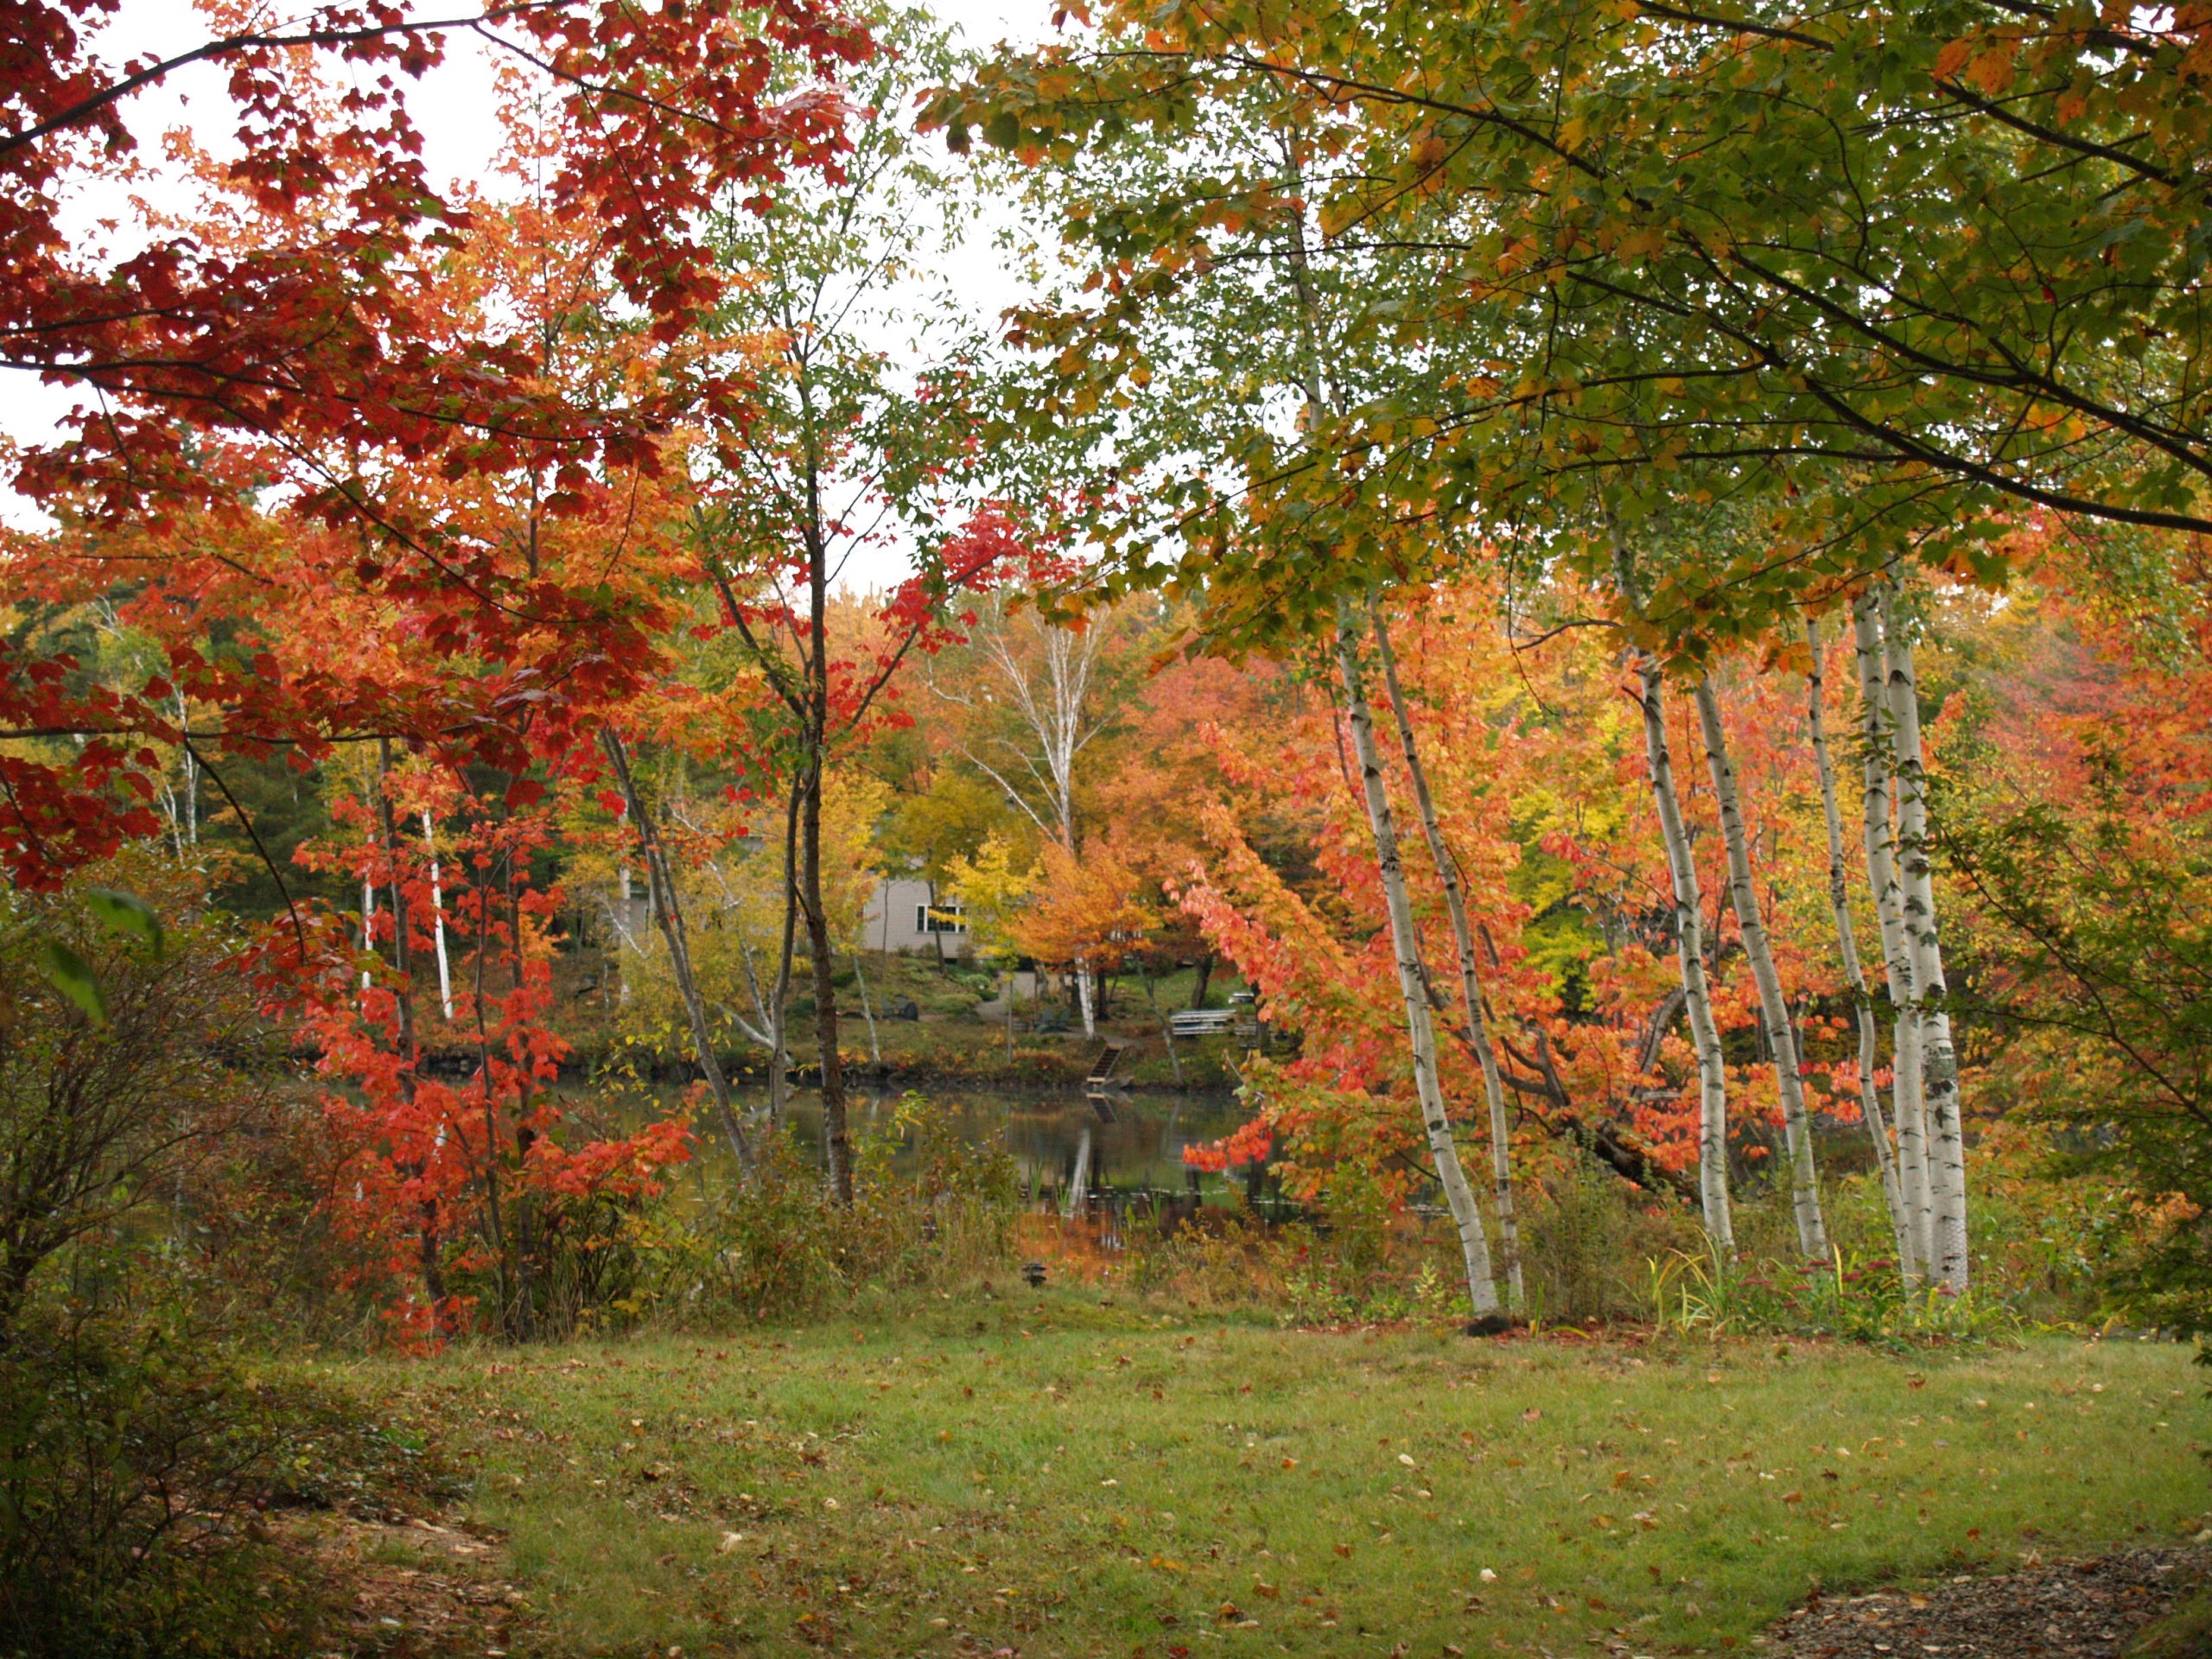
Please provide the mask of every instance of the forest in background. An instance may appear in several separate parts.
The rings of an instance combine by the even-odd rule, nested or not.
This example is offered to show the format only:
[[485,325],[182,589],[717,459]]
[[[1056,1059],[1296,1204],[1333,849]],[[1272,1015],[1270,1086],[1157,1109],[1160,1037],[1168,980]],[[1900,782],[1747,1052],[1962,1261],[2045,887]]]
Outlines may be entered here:
[[[103,57],[103,0],[29,0],[0,91],[4,361],[79,400],[52,441],[7,446],[15,488],[41,516],[0,543],[0,1611],[27,1644],[97,1605],[118,1630],[154,1608],[319,1407],[259,1393],[254,1357],[731,1327],[963,1287],[1041,1250],[1002,1151],[951,1137],[918,1095],[879,1124],[851,1103],[880,1078],[1078,1079],[1097,1038],[1143,1046],[1150,1083],[1234,1085],[1238,1127],[1184,1157],[1299,1214],[1155,1231],[1117,1272],[1147,1294],[1239,1298],[1300,1323],[1414,1317],[1484,1335],[1594,1318],[1673,1329],[1971,1341],[2035,1325],[2197,1336],[2212,1319],[2207,784],[2212,782],[2212,601],[2200,265],[2205,21],[1982,5],[1705,16],[1664,8],[1067,7],[1042,47],[971,53],[925,12],[773,5],[498,5],[467,24],[499,60],[497,176],[438,188],[410,117],[457,27],[351,0],[277,21],[245,0],[202,5],[230,104],[204,131],[134,129],[131,94],[180,67]],[[950,251],[988,202],[1029,296],[1001,317],[967,309]],[[1264,1039],[1178,1039],[1173,1018],[1235,985]],[[918,958],[870,948],[890,881],[924,883]],[[93,188],[130,195],[137,220],[86,238],[68,216]],[[819,1147],[791,1132],[798,1089],[819,1100]],[[695,1160],[714,1172],[704,1206],[673,1196]]]

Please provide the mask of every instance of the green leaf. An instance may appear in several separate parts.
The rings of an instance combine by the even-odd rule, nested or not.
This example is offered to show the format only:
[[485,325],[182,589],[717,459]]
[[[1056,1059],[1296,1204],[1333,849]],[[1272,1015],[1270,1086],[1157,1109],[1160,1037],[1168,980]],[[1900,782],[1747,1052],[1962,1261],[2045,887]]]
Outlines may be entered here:
[[67,946],[52,940],[42,942],[39,955],[40,969],[54,988],[75,1003],[95,1026],[104,1027],[109,1023],[105,995],[96,974],[88,963]]
[[85,891],[85,900],[95,917],[111,931],[143,938],[150,944],[157,957],[164,949],[163,931],[158,914],[148,903],[131,893],[94,887]]
[[1015,149],[1020,142],[1021,130],[1018,118],[1010,111],[1001,111],[991,116],[982,129],[983,136],[988,142],[1000,149],[1009,150]]

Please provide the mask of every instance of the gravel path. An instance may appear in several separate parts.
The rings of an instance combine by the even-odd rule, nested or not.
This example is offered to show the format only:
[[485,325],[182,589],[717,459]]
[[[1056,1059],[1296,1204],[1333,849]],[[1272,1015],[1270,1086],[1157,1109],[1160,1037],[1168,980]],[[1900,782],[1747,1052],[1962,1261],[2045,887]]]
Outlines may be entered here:
[[2212,1548],[2177,1547],[2133,1550],[2088,1560],[2063,1561],[1991,1577],[1962,1577],[1920,1591],[1894,1591],[1840,1599],[1816,1599],[1776,1627],[1764,1645],[1779,1659],[1918,1659],[1935,1654],[1948,1659],[2119,1659],[2139,1630],[2212,1573]]

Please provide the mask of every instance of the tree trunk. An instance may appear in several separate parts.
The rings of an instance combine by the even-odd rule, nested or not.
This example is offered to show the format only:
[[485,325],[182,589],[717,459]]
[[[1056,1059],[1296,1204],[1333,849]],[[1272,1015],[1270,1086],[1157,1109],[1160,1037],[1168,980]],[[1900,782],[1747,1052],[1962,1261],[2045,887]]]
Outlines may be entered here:
[[1194,970],[1194,983],[1192,999],[1188,1006],[1192,1011],[1204,1008],[1209,990],[1211,976],[1216,959],[1211,952],[1200,955]]
[[422,813],[425,845],[429,853],[429,869],[433,911],[435,945],[442,1018],[449,1023],[453,1017],[450,970],[443,917],[440,866],[436,857],[433,821],[427,807]]
[[[1685,1007],[1696,1055],[1700,1080],[1700,1192],[1706,1229],[1714,1247],[1727,1256],[1735,1251],[1728,1179],[1726,1064],[1713,1012],[1705,968],[1700,892],[1694,850],[1683,819],[1672,769],[1659,664],[1648,652],[1636,652],[1649,768],[1656,807],[1670,873],[1675,936]],[[1614,532],[1615,563],[1623,599],[1633,609],[1637,602],[1626,543]]]
[[798,912],[797,854],[803,780],[795,775],[786,809],[786,827],[782,867],[783,916],[778,969],[770,1013],[769,1119],[772,1125],[782,1125],[789,1104],[789,1000],[794,969],[796,932]]
[[1897,587],[1889,582],[1880,591],[1888,698],[1898,787],[1898,855],[1904,893],[1904,923],[1910,959],[1929,1156],[1934,1272],[1954,1294],[1967,1289],[1970,1274],[1966,1188],[1958,1069],[1948,1011],[1942,1007],[1947,991],[1936,909],[1916,683],[1910,639],[1897,617]]
[[1427,999],[1427,980],[1400,858],[1397,836],[1360,671],[1351,606],[1339,603],[1337,652],[1377,864],[1386,901],[1408,1029],[1417,1096],[1438,1177],[1459,1238],[1471,1302],[1477,1319],[1497,1313],[1499,1303],[1478,1206],[1464,1173],[1438,1077],[1433,1031]]
[[825,1155],[832,1194],[838,1205],[849,1206],[854,1198],[854,1176],[834,985],[834,944],[822,895],[821,867],[821,816],[822,774],[818,748],[810,768],[801,817],[800,906],[807,931],[814,995]]
[[872,1065],[880,1071],[883,1065],[877,1027],[868,988],[866,985],[861,950],[856,949],[851,953],[856,983],[869,1040]]
[[1427,843],[1443,890],[1452,929],[1459,968],[1467,1044],[1478,1060],[1484,1084],[1490,1129],[1494,1200],[1510,1293],[1516,1306],[1526,1303],[1512,1181],[1509,1113],[1495,1047],[1491,1039],[1479,981],[1478,960],[1459,866],[1444,837],[1421,761],[1384,620],[1378,607],[1371,612],[1380,667]]
[[[413,1015],[410,954],[404,892],[399,878],[396,822],[388,790],[391,760],[390,740],[379,738],[376,793],[383,841],[390,862],[388,893],[393,914],[399,1086],[404,1100],[411,1107],[415,1101],[418,1050]],[[441,1227],[436,1200],[426,1198],[420,1204],[417,1248],[418,1263],[428,1302],[441,1332],[447,1328],[445,1282],[442,1274]],[[365,895],[373,892],[365,881]]]
[[1860,1108],[1875,1153],[1901,1273],[1909,1273],[1912,1256],[1910,1218],[1874,1077],[1878,1050],[1878,1027],[1864,971],[1858,952],[1849,899],[1842,827],[1834,772],[1825,730],[1824,667],[1818,622],[1808,612],[1804,621],[1809,656],[1807,691],[1808,727],[1822,804],[1828,854],[1827,884],[1840,956],[1853,1003],[1859,1041],[1858,1065]]
[[719,1059],[689,951],[688,937],[678,893],[658,834],[637,785],[619,735],[610,728],[601,730],[602,748],[608,757],[639,843],[648,880],[648,895],[670,952],[672,969],[692,1033],[700,1069],[709,1085],[720,1126],[742,1166],[750,1166],[750,1149],[733,1108],[729,1086]]
[[1096,1039],[1096,1017],[1092,976],[1087,966],[1079,960],[1075,966],[1075,982],[1078,1004],[1085,1039]]
[[1820,1198],[1814,1148],[1794,1023],[1758,905],[1735,772],[1728,752],[1720,705],[1708,677],[1700,677],[1694,692],[1715,792],[1728,868],[1730,899],[1757,988],[1784,1117],[1793,1213],[1802,1257],[1825,1262],[1830,1255]]
[[[374,887],[372,879],[365,875],[362,888],[361,916],[362,948],[365,954],[374,951],[373,926],[375,910]],[[361,973],[361,988],[365,993],[373,982],[371,969],[364,967]]]
[[1854,642],[1860,690],[1864,793],[1862,827],[1864,849],[1883,946],[1885,989],[1893,1015],[1892,1103],[1898,1139],[1899,1183],[1907,1214],[1910,1249],[1902,1264],[1908,1283],[1925,1280],[1932,1262],[1932,1197],[1929,1177],[1917,1026],[1913,1015],[1912,963],[1904,931],[1903,896],[1893,852],[1890,806],[1893,791],[1892,763],[1878,601],[1870,591],[1853,603]]

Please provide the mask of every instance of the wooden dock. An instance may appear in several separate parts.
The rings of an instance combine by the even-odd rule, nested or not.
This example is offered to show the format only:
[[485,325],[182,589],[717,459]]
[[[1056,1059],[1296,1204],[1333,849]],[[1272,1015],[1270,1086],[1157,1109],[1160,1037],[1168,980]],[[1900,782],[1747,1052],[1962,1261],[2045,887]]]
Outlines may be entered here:
[[1128,1085],[1117,1074],[1122,1058],[1132,1045],[1122,1038],[1107,1038],[1091,1064],[1084,1085],[1086,1096],[1101,1122],[1116,1122],[1114,1091]]

